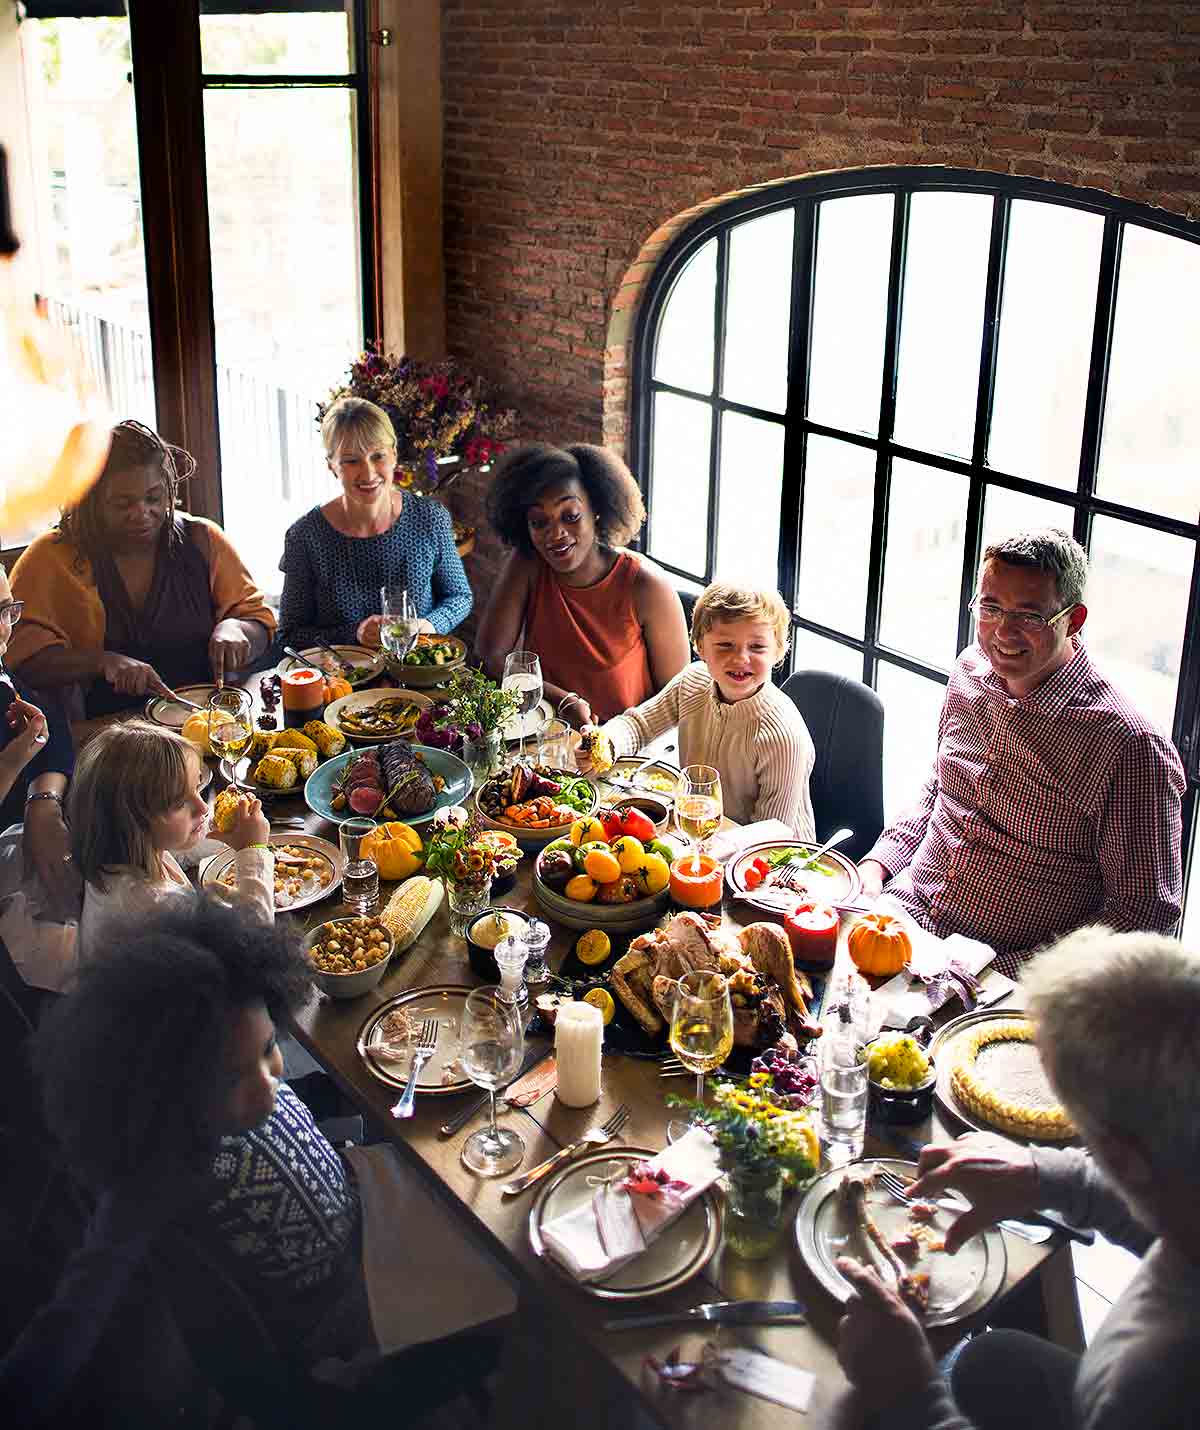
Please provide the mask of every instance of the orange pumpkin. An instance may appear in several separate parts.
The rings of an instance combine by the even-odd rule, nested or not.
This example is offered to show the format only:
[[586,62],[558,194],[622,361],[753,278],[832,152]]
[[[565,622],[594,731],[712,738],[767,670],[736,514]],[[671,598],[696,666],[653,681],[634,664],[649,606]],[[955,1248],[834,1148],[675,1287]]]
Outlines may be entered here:
[[415,829],[399,820],[379,824],[362,842],[363,857],[374,859],[382,879],[390,881],[406,879],[416,872],[423,864],[423,849],[421,837]]
[[872,975],[891,976],[901,971],[907,963],[912,951],[910,936],[901,921],[889,914],[872,912],[861,916],[850,929],[846,942],[852,959],[861,972]]
[[326,704],[353,693],[353,687],[348,681],[339,676],[328,676],[325,681],[324,698]]

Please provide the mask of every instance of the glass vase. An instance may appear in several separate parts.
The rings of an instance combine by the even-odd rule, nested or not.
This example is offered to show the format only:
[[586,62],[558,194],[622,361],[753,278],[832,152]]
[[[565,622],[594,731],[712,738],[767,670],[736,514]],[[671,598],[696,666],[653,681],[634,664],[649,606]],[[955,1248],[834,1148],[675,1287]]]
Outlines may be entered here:
[[462,757],[472,774],[475,788],[479,787],[501,768],[502,760],[502,743],[500,730],[496,729],[483,734],[477,739],[472,739],[464,734],[462,744]]
[[447,882],[447,892],[451,933],[454,937],[465,938],[467,927],[471,920],[489,907],[491,896],[491,879],[486,879],[480,883],[465,883]]
[[725,1244],[729,1251],[746,1260],[763,1259],[771,1253],[777,1243],[783,1224],[783,1170],[769,1165],[765,1167],[746,1168],[735,1166],[728,1171],[725,1222]]

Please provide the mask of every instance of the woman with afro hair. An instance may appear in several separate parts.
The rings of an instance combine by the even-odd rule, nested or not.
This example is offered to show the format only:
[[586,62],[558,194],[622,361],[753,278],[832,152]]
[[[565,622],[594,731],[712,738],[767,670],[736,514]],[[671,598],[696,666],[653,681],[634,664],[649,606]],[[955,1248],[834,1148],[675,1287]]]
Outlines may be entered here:
[[513,550],[495,588],[478,633],[479,649],[487,672],[499,679],[506,654],[518,646],[539,654],[546,695],[561,716],[577,727],[610,718],[661,690],[688,662],[689,647],[682,605],[666,574],[643,556],[624,548],[644,523],[646,513],[637,484],[623,461],[602,447],[579,443],[563,448],[531,443],[508,454],[500,463],[488,495],[490,524]]

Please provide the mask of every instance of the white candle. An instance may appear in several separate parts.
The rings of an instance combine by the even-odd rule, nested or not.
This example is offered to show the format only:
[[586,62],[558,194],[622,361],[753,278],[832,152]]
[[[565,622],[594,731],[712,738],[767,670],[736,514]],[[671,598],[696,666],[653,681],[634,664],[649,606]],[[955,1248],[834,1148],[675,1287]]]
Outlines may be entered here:
[[568,1107],[587,1107],[599,1100],[601,1089],[601,1061],[603,1038],[603,1016],[598,1008],[583,1002],[572,1002],[560,1006],[555,1023],[555,1046],[557,1069],[557,1097]]

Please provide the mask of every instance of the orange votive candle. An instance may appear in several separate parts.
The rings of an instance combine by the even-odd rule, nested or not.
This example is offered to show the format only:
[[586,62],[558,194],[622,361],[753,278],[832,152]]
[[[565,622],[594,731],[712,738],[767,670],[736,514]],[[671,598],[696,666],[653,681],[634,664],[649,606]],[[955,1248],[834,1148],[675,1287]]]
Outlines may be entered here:
[[689,908],[707,909],[720,904],[723,893],[723,870],[721,864],[709,855],[702,853],[698,855],[689,852],[672,863],[670,867],[670,892],[675,902]]
[[298,667],[284,673],[281,678],[283,706],[285,710],[298,711],[310,711],[318,709],[324,705],[324,694],[325,676],[323,672],[311,667]]

